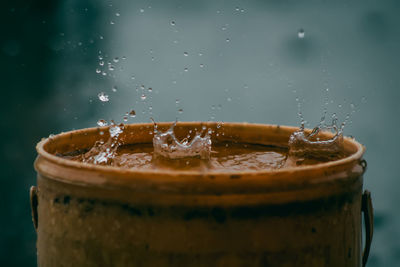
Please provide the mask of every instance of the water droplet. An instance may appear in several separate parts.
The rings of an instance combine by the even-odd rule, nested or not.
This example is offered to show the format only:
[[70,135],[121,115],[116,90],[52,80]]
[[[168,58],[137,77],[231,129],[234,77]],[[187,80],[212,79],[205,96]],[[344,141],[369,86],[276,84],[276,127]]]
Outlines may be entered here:
[[238,7],[235,8],[236,11],[240,11],[240,8]]
[[108,124],[106,120],[102,119],[100,119],[97,121],[97,125],[101,127],[106,126]]
[[144,9],[140,9],[140,13],[144,13],[145,10]]
[[150,86],[148,89],[148,93],[149,91],[151,93],[153,90]]
[[118,90],[117,86],[113,86],[111,90],[114,92],[117,92],[117,88]]
[[361,99],[362,104],[363,103],[367,103],[367,99],[364,95]]
[[184,52],[184,54],[183,52],[184,56],[188,56],[188,52]]
[[115,24],[114,21],[110,21],[110,24],[113,25]]
[[112,60],[116,63],[119,62],[119,58],[117,57],[116,57]]
[[299,29],[298,34],[298,38],[302,38],[301,39],[305,37],[305,31],[303,29]]
[[203,53],[199,52],[201,53],[198,53],[199,56],[203,56]]
[[178,100],[177,98],[175,102],[176,104],[177,106],[180,102],[179,98]]
[[204,66],[204,64],[200,64],[200,68],[203,68]]
[[226,38],[226,42],[230,42],[230,39],[228,38]]
[[171,21],[170,24],[173,26],[175,26],[175,21]]
[[131,80],[135,80],[135,76],[132,75],[131,78]]
[[243,7],[240,11],[242,14],[244,11]]
[[122,60],[126,60],[126,56],[122,56]]
[[103,102],[108,102],[109,100],[109,96],[103,92],[100,92],[98,95],[99,100]]
[[128,117],[126,116],[123,117],[124,122],[127,122],[128,121]]
[[144,90],[145,88],[144,84],[143,86],[142,84],[140,87],[141,90]]
[[184,68],[184,71],[187,72],[188,72],[188,68]]
[[101,71],[98,67],[96,70],[96,73],[100,74],[101,72]]
[[144,94],[141,95],[141,100],[145,100],[146,99],[146,95]]
[[133,118],[136,117],[136,113],[135,110],[131,110],[129,113],[129,116]]
[[114,71],[115,67],[114,66],[110,64],[109,66],[108,64],[108,68],[110,71]]
[[118,137],[121,132],[122,134],[122,131],[121,127],[120,127],[117,125],[113,125],[113,126],[109,128],[109,132],[111,137],[114,138],[114,137]]
[[120,16],[120,13],[119,14],[118,12],[114,14],[118,17]]
[[104,38],[104,37],[100,35],[99,38],[99,39],[103,40]]
[[104,66],[104,61],[100,61],[99,64],[100,66]]
[[227,99],[228,102],[231,102],[232,100],[231,96],[230,98],[229,96]]
[[181,114],[183,113],[183,109],[181,108],[177,110],[179,111],[178,112]]
[[106,76],[107,74],[104,70],[102,73],[103,76]]

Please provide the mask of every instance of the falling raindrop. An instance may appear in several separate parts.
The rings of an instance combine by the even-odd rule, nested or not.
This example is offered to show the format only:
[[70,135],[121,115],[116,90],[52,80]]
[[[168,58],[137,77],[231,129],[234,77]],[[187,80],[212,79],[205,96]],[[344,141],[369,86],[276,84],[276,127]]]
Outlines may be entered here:
[[363,103],[367,103],[367,99],[364,95],[361,99],[362,104]]
[[98,95],[99,100],[103,102],[108,102],[109,100],[109,96],[103,92],[100,92]]
[[129,113],[129,116],[133,118],[136,117],[136,113],[135,110],[131,110]]
[[298,37],[301,39],[305,37],[305,33],[304,29],[299,29],[298,33]]

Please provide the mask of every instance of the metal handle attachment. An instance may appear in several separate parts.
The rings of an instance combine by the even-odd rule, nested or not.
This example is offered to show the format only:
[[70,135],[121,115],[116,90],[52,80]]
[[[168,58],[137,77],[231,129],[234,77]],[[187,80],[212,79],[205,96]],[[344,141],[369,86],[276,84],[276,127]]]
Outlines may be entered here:
[[30,191],[30,201],[33,224],[36,231],[38,227],[38,214],[37,210],[38,202],[37,190],[36,186],[31,186]]
[[372,241],[373,233],[373,223],[374,225],[373,218],[373,209],[371,197],[371,193],[367,190],[365,190],[362,196],[361,210],[362,210],[364,216],[365,230],[365,245],[364,250],[362,256],[362,266],[365,267],[368,259],[369,254]]

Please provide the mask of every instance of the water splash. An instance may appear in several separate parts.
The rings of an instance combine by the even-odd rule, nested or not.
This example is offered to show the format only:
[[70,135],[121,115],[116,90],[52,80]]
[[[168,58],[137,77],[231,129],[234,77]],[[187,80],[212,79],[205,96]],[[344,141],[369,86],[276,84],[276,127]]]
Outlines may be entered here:
[[122,144],[119,137],[122,132],[123,134],[124,128],[124,124],[116,125],[112,120],[112,122],[108,129],[110,136],[106,142],[102,141],[97,141],[91,149],[82,156],[82,161],[84,162],[96,164],[105,165],[110,164],[114,158],[116,154],[118,147]]
[[[299,165],[305,159],[315,158],[322,159],[336,158],[341,156],[344,152],[343,145],[343,131],[345,123],[342,123],[341,127],[338,126],[338,121],[335,113],[332,116],[332,120],[331,124],[326,124],[325,120],[326,114],[325,112],[319,123],[309,134],[305,131],[303,121],[299,130],[295,132],[290,136],[288,144],[289,150],[288,157],[286,165]],[[321,134],[323,132],[330,132],[334,134],[332,138],[328,138]]]
[[177,122],[173,123],[172,125],[167,131],[163,132],[159,131],[157,125],[153,119],[154,125],[154,135],[153,139],[154,155],[156,157],[160,156],[171,159],[176,159],[192,157],[199,157],[203,159],[209,159],[211,154],[211,140],[210,131],[205,131],[207,127],[204,127],[200,133],[196,133],[194,137],[190,139],[190,136],[186,137],[182,140],[178,140],[175,135],[174,130]]

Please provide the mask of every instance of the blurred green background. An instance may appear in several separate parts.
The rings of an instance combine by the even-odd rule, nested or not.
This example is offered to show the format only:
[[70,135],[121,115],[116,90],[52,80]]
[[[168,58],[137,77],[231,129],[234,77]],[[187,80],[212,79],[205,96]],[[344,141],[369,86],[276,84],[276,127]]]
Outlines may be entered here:
[[[327,98],[329,114],[337,113],[341,122],[351,112],[351,123],[345,127],[345,135],[352,135],[367,147],[365,158],[369,162],[364,184],[372,193],[375,210],[375,233],[368,266],[400,266],[400,211],[397,204],[400,200],[398,190],[400,183],[397,166],[400,127],[398,123],[400,89],[400,1],[379,1],[360,0],[314,1],[275,0],[253,1],[134,1],[75,0],[57,1],[44,0],[32,1],[16,0],[2,3],[0,44],[1,110],[3,125],[1,133],[1,177],[0,266],[36,266],[35,235],[30,216],[29,187],[35,184],[34,160],[36,155],[35,145],[42,137],[68,130],[95,126],[98,119],[121,121],[125,112],[135,109],[137,116],[129,119],[129,123],[148,121],[151,115],[158,121],[193,120],[243,121],[289,125],[299,125],[296,96],[302,104],[301,108],[310,128],[318,123]],[[96,96],[101,92],[108,94],[110,101],[103,103]],[[139,98],[143,92],[148,98],[144,101]],[[150,95],[147,91],[148,87],[154,88]],[[298,35],[303,28],[304,38]],[[146,88],[142,93],[141,84]]]

